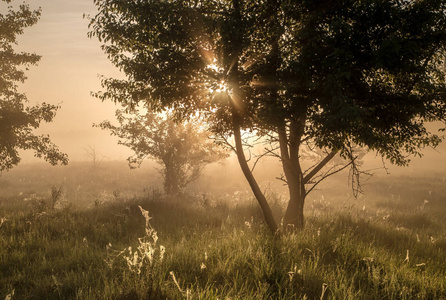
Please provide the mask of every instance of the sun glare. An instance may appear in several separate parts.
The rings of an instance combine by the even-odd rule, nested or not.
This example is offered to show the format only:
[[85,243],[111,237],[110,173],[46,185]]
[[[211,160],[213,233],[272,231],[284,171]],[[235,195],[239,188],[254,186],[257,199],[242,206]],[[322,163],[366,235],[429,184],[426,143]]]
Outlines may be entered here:
[[222,67],[217,64],[217,60],[214,58],[212,62],[205,67],[213,73],[215,73],[210,77],[212,78],[208,83],[208,89],[209,93],[215,96],[216,95],[229,92],[229,88],[227,84],[227,81],[223,79],[219,80],[214,77],[222,77],[222,74],[224,70]]
[[219,68],[217,64],[213,63],[211,65],[210,63],[207,67],[207,68],[216,72],[218,72],[220,68]]
[[223,81],[221,81],[217,84],[217,88],[215,90],[211,88],[211,92],[219,94],[220,93],[224,93],[228,91],[228,87],[225,81],[221,80]]

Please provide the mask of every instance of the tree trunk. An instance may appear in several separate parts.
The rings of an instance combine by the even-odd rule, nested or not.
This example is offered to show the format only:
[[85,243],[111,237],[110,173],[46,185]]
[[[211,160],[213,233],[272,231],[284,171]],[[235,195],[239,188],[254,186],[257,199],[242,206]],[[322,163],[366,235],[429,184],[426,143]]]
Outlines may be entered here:
[[236,148],[236,152],[239,163],[244,175],[248,182],[257,200],[260,205],[264,215],[267,224],[269,228],[273,234],[278,234],[279,228],[275,220],[270,207],[266,199],[252,173],[249,167],[244,154],[239,123],[237,113],[233,111],[233,118],[234,136]]
[[253,175],[245,157],[243,147],[241,136],[241,127],[244,111],[243,94],[239,84],[240,84],[238,71],[239,57],[242,49],[242,34],[241,30],[242,20],[240,10],[240,5],[239,0],[233,0],[233,16],[238,26],[231,26],[232,32],[227,36],[232,38],[227,43],[228,48],[224,55],[225,59],[225,65],[230,65],[228,72],[228,84],[231,88],[233,94],[230,98],[230,102],[232,114],[232,126],[235,142],[235,148],[237,156],[241,169],[262,209],[267,224],[272,233],[274,234],[278,233],[279,228],[275,220],[270,207],[266,199]]
[[[305,185],[336,155],[337,151],[333,151],[329,154],[304,177],[300,167],[298,152],[287,158],[285,154],[286,163],[284,160],[284,168],[288,185],[290,197],[288,205],[284,216],[283,225],[283,231],[303,230],[304,226],[304,206],[307,192],[306,191]],[[295,146],[291,142],[290,152],[296,151]]]
[[298,230],[302,230],[304,227],[304,216],[303,212],[304,208],[306,194],[304,185],[302,182],[302,176],[297,177],[292,175],[290,176],[295,178],[287,178],[288,182],[289,191],[290,197],[288,205],[284,216],[283,223],[283,228],[284,232],[288,232]]
[[278,127],[278,132],[280,152],[283,168],[290,196],[288,205],[283,220],[283,228],[284,232],[304,229],[304,219],[303,212],[305,196],[306,195],[304,182],[303,181],[303,175],[299,161],[299,140],[300,138],[295,130],[290,131],[290,136],[288,139],[285,123]]
[[164,176],[164,190],[166,194],[171,196],[174,195],[178,194],[180,191],[179,179],[178,176],[177,171],[170,161],[164,164],[165,165]]

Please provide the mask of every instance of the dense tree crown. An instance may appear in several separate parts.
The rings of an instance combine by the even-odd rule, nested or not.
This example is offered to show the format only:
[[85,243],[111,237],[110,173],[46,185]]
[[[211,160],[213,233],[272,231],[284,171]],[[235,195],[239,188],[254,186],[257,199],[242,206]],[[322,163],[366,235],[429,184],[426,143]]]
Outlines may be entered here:
[[[24,106],[27,101],[26,96],[17,90],[17,82],[23,82],[26,78],[21,66],[35,65],[41,58],[35,54],[25,53],[16,53],[13,47],[16,42],[17,35],[22,34],[24,29],[36,23],[40,15],[40,10],[33,11],[26,5],[20,5],[18,9],[14,10],[10,6],[7,15],[0,14],[0,171],[7,170],[21,162],[17,149],[34,149],[36,157],[41,157],[53,164],[60,162],[67,164],[67,156],[59,151],[57,147],[52,143],[47,135],[36,136],[32,130],[38,128],[42,121],[49,122],[54,118],[57,106],[44,103],[30,107]],[[10,4],[10,0],[2,0],[2,1]]]
[[[290,205],[288,211],[302,211],[306,192],[313,176],[337,153],[354,161],[355,157],[351,150],[355,146],[365,147],[400,165],[407,164],[409,155],[420,155],[420,149],[427,145],[437,146],[441,139],[427,130],[424,123],[431,121],[445,121],[445,60],[446,22],[446,0],[357,0],[293,1],[289,0],[263,1],[221,0],[185,1],[94,0],[100,12],[91,19],[91,34],[104,42],[103,48],[113,63],[128,75],[126,80],[105,79],[103,84],[107,91],[97,95],[129,106],[140,101],[149,102],[153,109],[172,108],[181,119],[199,112],[207,119],[213,131],[223,136],[234,135],[239,161],[258,199],[262,198],[255,186],[255,181],[247,170],[239,136],[242,129],[251,130],[277,144],[278,155],[283,163],[284,177],[290,187]],[[311,170],[302,170],[299,152],[308,145],[325,149],[329,155]],[[302,217],[289,217],[292,224],[303,227]],[[267,205],[263,200],[259,200],[265,212]],[[295,198],[300,200],[291,205]]]

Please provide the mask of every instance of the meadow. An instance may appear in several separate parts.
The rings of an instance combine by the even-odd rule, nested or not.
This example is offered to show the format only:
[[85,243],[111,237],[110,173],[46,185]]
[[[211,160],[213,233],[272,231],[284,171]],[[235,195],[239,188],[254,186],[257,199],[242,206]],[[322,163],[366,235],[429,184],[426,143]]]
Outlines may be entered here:
[[[161,193],[162,182],[152,165],[130,171],[124,162],[103,162],[96,165],[86,161],[55,168],[41,164],[22,165],[0,176],[0,299],[446,299],[446,171],[432,171],[427,168],[393,175],[378,174],[365,182],[363,195],[356,199],[351,194],[345,173],[333,178],[308,196],[306,206],[306,227],[302,232],[276,237],[269,233],[257,204],[239,175],[228,176],[234,166],[214,166],[186,194],[168,198]],[[285,200],[280,187],[266,177],[262,185],[277,217],[283,212]]]

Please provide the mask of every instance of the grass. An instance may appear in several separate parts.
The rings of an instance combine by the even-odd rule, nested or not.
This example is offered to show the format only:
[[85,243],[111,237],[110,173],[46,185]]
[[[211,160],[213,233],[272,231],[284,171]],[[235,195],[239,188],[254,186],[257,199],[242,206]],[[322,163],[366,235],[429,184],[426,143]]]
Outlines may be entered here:
[[[39,184],[32,178],[21,177],[33,187],[33,191],[23,191],[8,184],[9,194],[0,198],[0,300],[11,294],[12,299],[320,299],[446,299],[446,206],[444,176],[424,174],[418,179],[412,176],[378,177],[370,184],[366,195],[356,200],[350,198],[335,178],[331,185],[317,191],[307,201],[306,228],[301,232],[276,238],[269,234],[257,205],[247,192],[234,192],[167,198],[139,183],[140,188],[129,192],[116,190],[116,183],[108,186],[103,182],[111,182],[106,174],[114,174],[119,170],[107,165],[104,170],[68,180],[63,186],[64,196],[57,199],[59,203],[65,201],[65,205],[53,205],[51,187],[55,180],[50,178]],[[134,251],[145,242],[146,249],[153,248],[152,263],[140,253],[135,261]],[[268,194],[277,215],[282,211],[281,197],[270,189]],[[155,241],[147,233],[148,226],[139,206],[148,211],[151,217],[150,223],[159,239]],[[140,272],[129,266],[129,262],[141,262]],[[135,177],[122,177],[119,184],[129,184]],[[80,180],[89,190],[75,190]],[[90,195],[89,202],[84,198],[76,202],[76,196]],[[164,255],[160,258],[160,245],[166,248]],[[79,165],[75,168],[81,175],[83,166]],[[26,173],[11,174],[19,178]]]

